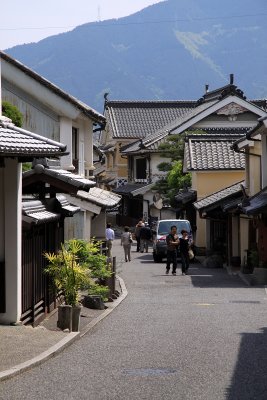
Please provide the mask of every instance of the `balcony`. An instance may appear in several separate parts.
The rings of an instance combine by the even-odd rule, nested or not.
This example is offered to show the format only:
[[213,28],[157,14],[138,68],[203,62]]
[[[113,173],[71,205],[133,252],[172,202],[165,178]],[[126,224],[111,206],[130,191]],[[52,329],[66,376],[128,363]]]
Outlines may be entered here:
[[138,178],[134,179],[134,182],[137,183],[144,184],[148,183],[148,179],[136,179]]

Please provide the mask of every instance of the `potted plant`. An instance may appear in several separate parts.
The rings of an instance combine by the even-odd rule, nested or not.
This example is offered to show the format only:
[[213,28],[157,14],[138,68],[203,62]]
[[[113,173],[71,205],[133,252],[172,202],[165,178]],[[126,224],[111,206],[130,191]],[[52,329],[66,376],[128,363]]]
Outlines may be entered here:
[[79,331],[79,324],[81,308],[78,300],[79,290],[92,284],[92,280],[89,269],[84,264],[80,263],[78,255],[81,248],[81,244],[77,240],[73,240],[61,245],[61,249],[57,254],[53,253],[45,253],[44,255],[48,262],[45,272],[50,276],[58,299],[63,300],[64,304],[59,306],[58,315],[58,327],[72,331]]
[[108,279],[112,276],[111,264],[107,262],[107,257],[101,253],[101,248],[102,244],[101,241],[97,241],[93,239],[88,242],[84,240],[78,240],[80,247],[79,251],[77,254],[79,261],[82,265],[90,270],[91,278],[92,278],[87,289],[87,294],[84,298],[84,305],[90,308],[105,309],[104,302],[108,300],[109,288],[106,284]]

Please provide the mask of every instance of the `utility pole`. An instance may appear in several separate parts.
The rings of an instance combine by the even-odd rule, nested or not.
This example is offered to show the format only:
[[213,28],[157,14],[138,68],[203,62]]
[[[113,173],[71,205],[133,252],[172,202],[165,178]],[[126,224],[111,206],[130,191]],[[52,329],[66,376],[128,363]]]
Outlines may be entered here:
[[101,12],[100,5],[98,5],[98,8],[97,19],[99,23],[101,20]]

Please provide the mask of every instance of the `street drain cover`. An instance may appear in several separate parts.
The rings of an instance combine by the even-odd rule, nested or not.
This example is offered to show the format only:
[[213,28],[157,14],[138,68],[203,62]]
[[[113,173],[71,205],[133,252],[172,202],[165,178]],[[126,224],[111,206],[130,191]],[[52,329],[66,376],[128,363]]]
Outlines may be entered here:
[[230,301],[230,303],[238,303],[242,304],[243,303],[254,304],[258,304],[262,303],[260,301],[256,301],[242,300],[232,300],[234,301]]
[[155,376],[164,375],[173,374],[177,372],[177,370],[168,368],[155,368],[157,369],[149,368],[142,368],[138,369],[127,369],[123,371],[125,375],[136,376]]

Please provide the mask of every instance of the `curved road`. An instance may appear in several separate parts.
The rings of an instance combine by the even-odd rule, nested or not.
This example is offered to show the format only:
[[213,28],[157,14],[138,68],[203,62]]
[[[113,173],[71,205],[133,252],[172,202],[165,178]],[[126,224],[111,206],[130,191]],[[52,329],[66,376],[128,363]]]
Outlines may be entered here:
[[[112,313],[83,337],[53,359],[0,385],[0,400],[49,400],[53,399],[68,400],[80,399],[89,400],[159,400],[210,400],[267,399],[266,371],[267,367],[267,332],[266,293],[263,287],[255,288],[248,287],[236,276],[229,276],[225,270],[205,269],[199,264],[192,264],[189,276],[182,276],[179,270],[176,276],[165,276],[165,264],[153,264],[151,254],[142,254],[133,252],[133,260],[118,267],[118,273],[125,281],[128,291],[128,296]],[[114,253],[118,254],[117,259],[122,260],[121,248],[117,240],[114,246]]]

